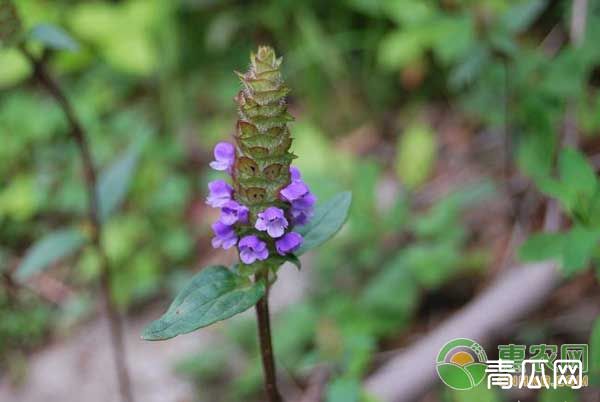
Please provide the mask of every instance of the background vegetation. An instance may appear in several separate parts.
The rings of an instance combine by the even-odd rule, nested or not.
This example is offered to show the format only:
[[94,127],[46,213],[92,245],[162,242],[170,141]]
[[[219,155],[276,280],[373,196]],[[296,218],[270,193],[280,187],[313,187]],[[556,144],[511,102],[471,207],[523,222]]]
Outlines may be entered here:
[[[91,150],[102,169],[124,193],[114,201],[115,212],[105,223],[105,246],[113,267],[113,299],[129,319],[166,302],[199,267],[208,262],[235,256],[210,248],[212,213],[204,204],[212,146],[232,133],[236,116],[232,99],[240,85],[232,70],[244,70],[250,53],[259,43],[272,45],[285,57],[285,75],[293,92],[290,99],[297,164],[321,201],[346,188],[354,192],[353,210],[344,231],[304,263],[305,297],[275,314],[275,348],[281,365],[302,388],[317,368],[326,367],[331,377],[324,392],[327,402],[363,400],[360,381],[394,350],[405,347],[467,303],[513,262],[521,242],[521,260],[559,259],[566,279],[542,310],[517,323],[503,343],[591,343],[594,369],[599,369],[600,323],[593,324],[598,311],[598,266],[600,230],[600,194],[596,172],[600,164],[600,4],[590,0],[583,21],[573,18],[571,1],[354,0],[304,1],[125,0],[108,2],[69,0],[18,0],[17,5],[27,32],[37,27],[31,49],[46,60],[66,90],[90,136]],[[67,338],[96,316],[100,259],[90,245],[71,249],[77,238],[68,233],[89,231],[81,165],[61,110],[31,78],[31,67],[16,48],[0,49],[0,236],[0,375],[14,386],[27,383],[24,366],[54,339]],[[164,362],[197,386],[198,401],[260,401],[261,381],[254,322],[242,319],[221,326],[223,344],[183,360]],[[508,396],[481,389],[472,394],[451,392],[439,386],[428,397],[449,401],[507,401]],[[547,199],[557,199],[564,214],[560,233],[528,236],[541,230]],[[31,247],[43,238],[60,258],[51,264],[31,258]],[[563,401],[565,395],[520,393],[521,401]],[[576,316],[575,325],[566,327],[556,316]],[[63,35],[39,23],[53,23],[70,36]],[[586,397],[572,392],[569,402]],[[573,33],[573,19],[583,32]]]

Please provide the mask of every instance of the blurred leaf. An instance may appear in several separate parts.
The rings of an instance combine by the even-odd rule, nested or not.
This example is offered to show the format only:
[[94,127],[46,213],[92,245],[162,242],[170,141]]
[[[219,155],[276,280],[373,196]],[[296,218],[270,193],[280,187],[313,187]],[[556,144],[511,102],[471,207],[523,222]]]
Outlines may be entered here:
[[548,132],[540,130],[523,136],[520,140],[517,151],[517,155],[519,167],[528,175],[536,179],[549,176],[552,170],[554,157],[553,156],[556,145],[556,141],[554,132]]
[[0,64],[3,68],[0,68],[0,88],[10,86],[18,83],[27,77],[31,73],[31,68],[28,62],[18,50],[14,48],[9,48],[5,49],[0,49]]
[[596,186],[597,181],[594,169],[584,156],[576,150],[572,149],[565,149],[561,151],[559,162],[559,168],[561,179],[569,185],[587,192],[593,192]]
[[350,378],[339,378],[330,383],[327,389],[326,402],[359,402],[361,394],[361,384],[358,379]]
[[500,24],[510,32],[519,33],[527,29],[544,10],[548,1],[544,0],[526,0],[510,8],[502,15]]
[[434,165],[437,149],[437,145],[435,136],[431,129],[424,125],[415,125],[408,128],[402,136],[398,144],[396,166],[396,171],[401,180],[408,188],[413,189],[424,183],[429,176]]
[[34,27],[29,34],[31,39],[39,41],[46,47],[57,50],[64,50],[75,51],[79,49],[78,43],[65,31],[60,27],[50,24],[39,24]]
[[72,228],[52,232],[47,235],[30,248],[17,270],[16,277],[19,281],[23,281],[36,274],[48,268],[56,262],[76,252],[86,242],[86,236],[78,229]]
[[454,402],[473,402],[478,401],[493,402],[501,402],[502,400],[498,394],[495,389],[489,389],[485,383],[483,383],[478,386],[474,388],[466,390],[447,390],[450,396],[449,401]]
[[600,317],[596,317],[596,321],[595,322],[591,333],[589,342],[590,354],[590,376],[589,380],[590,384],[596,386],[600,385]]
[[472,50],[463,60],[458,61],[457,65],[453,67],[450,74],[449,81],[450,86],[455,89],[459,89],[473,82],[478,77],[485,65],[489,62],[490,56],[489,51],[483,46],[475,46]]
[[102,172],[98,181],[97,188],[99,203],[99,209],[101,220],[105,221],[111,214],[115,212],[124,199],[129,188],[136,169],[139,157],[140,149],[140,143],[134,142],[117,161]]
[[353,195],[349,192],[343,192],[336,195],[326,202],[322,204],[317,205],[315,212],[309,223],[298,228],[297,232],[303,236],[304,240],[302,245],[295,254],[299,256],[308,251],[322,244],[331,238],[340,230],[347,218]]
[[224,266],[209,266],[200,271],[178,295],[172,303],[167,312],[159,319],[148,325],[143,332],[142,338],[146,340],[164,340],[202,328],[242,312],[255,305],[264,294],[265,290],[263,283],[251,283],[246,279],[236,275]]
[[520,247],[518,253],[520,259],[526,262],[535,261],[539,261],[554,258],[559,258],[562,254],[563,246],[565,242],[565,237],[563,234],[555,233],[540,233],[530,236]]
[[369,311],[371,316],[383,318],[381,329],[384,333],[389,330],[401,328],[408,324],[413,311],[417,304],[419,296],[419,288],[413,277],[409,271],[404,253],[401,252],[383,267],[369,282],[359,300],[359,304]]
[[598,245],[598,241],[600,240],[600,230],[590,230],[580,226],[575,226],[567,233],[565,237],[563,261],[563,269],[568,274],[573,274],[580,270],[587,268],[589,261]]
[[433,244],[419,244],[411,246],[406,249],[406,263],[410,271],[418,283],[422,286],[428,289],[434,289],[440,286],[446,280],[456,273],[458,266],[461,261],[461,252],[458,245],[446,242],[440,242]]
[[538,402],[577,402],[580,400],[579,393],[572,389],[567,387],[561,387],[556,389],[542,389],[539,397]]
[[378,51],[378,60],[382,67],[388,70],[397,70],[420,58],[427,47],[428,43],[428,39],[421,31],[413,30],[399,30],[386,35],[380,43]]

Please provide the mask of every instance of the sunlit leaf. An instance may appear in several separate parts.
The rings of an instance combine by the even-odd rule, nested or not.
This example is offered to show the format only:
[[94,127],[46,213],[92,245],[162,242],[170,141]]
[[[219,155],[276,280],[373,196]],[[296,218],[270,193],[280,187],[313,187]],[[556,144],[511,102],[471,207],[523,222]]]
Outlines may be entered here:
[[86,242],[86,236],[78,229],[72,228],[51,232],[29,249],[27,253],[16,272],[16,276],[19,281],[23,281],[36,274],[41,272],[60,260],[76,252]]
[[396,170],[404,185],[411,189],[417,187],[425,182],[431,172],[435,162],[435,158],[437,150],[437,145],[435,136],[431,129],[424,125],[415,125],[407,129],[398,143],[398,154],[396,162]]
[[255,305],[264,294],[265,290],[263,283],[253,283],[242,277],[237,275],[223,266],[209,266],[200,271],[177,296],[167,311],[163,316],[146,327],[142,335],[144,340],[166,340],[182,334],[188,333],[222,320],[229,318],[236,314],[240,313]]

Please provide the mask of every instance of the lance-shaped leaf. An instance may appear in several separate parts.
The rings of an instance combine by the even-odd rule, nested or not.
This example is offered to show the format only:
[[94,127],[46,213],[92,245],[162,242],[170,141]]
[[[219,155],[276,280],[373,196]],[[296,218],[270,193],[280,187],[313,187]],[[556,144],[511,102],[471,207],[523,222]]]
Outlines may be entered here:
[[144,340],[166,340],[182,334],[188,333],[222,320],[229,318],[236,314],[240,313],[255,305],[265,292],[264,283],[253,283],[222,266],[209,266],[200,271],[191,281],[177,296],[167,311],[163,316],[146,327],[142,335]]
[[302,245],[295,254],[298,256],[324,243],[336,234],[346,221],[351,203],[352,195],[350,192],[343,192],[336,195],[326,202],[317,206],[314,215],[308,224],[297,229],[297,232],[303,236],[304,240]]
[[66,32],[60,27],[50,24],[39,24],[34,27],[29,34],[30,38],[39,41],[46,47],[57,50],[62,50],[77,51],[79,47],[78,43]]
[[97,186],[97,193],[99,201],[99,209],[101,220],[104,221],[117,209],[124,199],[133,178],[139,157],[141,145],[141,141],[137,141],[130,145],[123,155],[110,166],[101,173]]
[[20,281],[24,281],[33,275],[43,271],[58,261],[75,253],[86,242],[86,236],[79,229],[73,228],[51,232],[31,247],[16,271],[16,278]]

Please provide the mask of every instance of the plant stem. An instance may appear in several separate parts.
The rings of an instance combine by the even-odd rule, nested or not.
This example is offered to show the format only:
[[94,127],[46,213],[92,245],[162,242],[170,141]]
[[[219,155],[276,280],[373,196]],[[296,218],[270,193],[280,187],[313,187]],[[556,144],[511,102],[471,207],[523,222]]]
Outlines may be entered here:
[[268,301],[269,291],[268,270],[257,274],[256,281],[265,281],[265,295],[260,299],[256,305],[256,310],[258,325],[260,348],[264,374],[265,390],[267,398],[267,402],[281,402],[282,398],[277,388],[276,373],[271,337],[270,315]]
[[60,106],[70,126],[70,135],[77,145],[83,165],[88,198],[88,213],[92,228],[92,243],[96,248],[100,258],[101,278],[101,290],[104,306],[109,323],[113,356],[121,398],[123,402],[133,402],[133,399],[128,371],[125,359],[125,347],[122,327],[118,311],[111,298],[111,265],[102,242],[102,223],[99,211],[97,191],[97,174],[85,131],[76,116],[73,107],[58,83],[50,74],[47,69],[44,61],[33,56],[22,43],[19,48],[32,65],[34,78],[44,87]]

